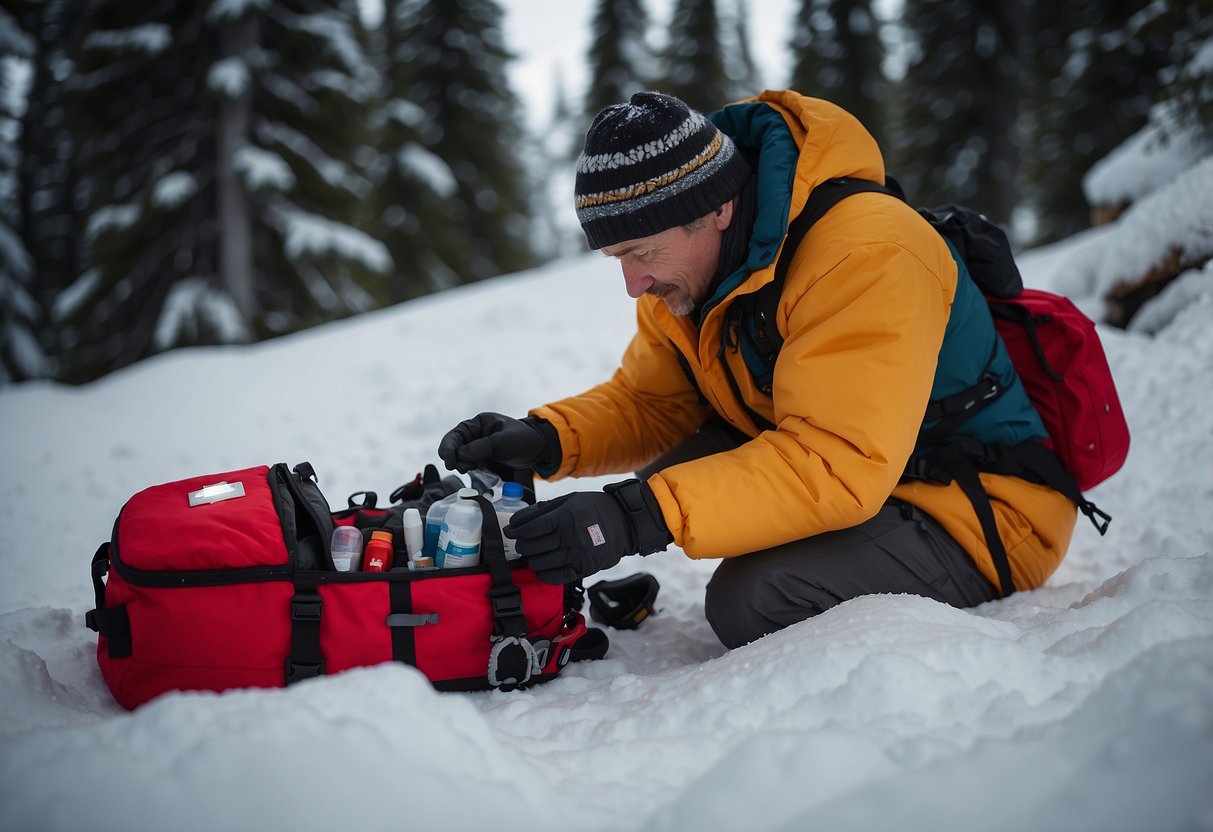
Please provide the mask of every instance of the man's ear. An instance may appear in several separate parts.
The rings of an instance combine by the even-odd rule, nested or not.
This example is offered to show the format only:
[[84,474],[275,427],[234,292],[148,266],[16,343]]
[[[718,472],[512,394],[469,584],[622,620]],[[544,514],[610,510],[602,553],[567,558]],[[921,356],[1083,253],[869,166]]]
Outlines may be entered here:
[[710,216],[710,220],[716,229],[722,231],[728,228],[731,223],[734,213],[734,209],[737,197],[735,197],[718,207]]

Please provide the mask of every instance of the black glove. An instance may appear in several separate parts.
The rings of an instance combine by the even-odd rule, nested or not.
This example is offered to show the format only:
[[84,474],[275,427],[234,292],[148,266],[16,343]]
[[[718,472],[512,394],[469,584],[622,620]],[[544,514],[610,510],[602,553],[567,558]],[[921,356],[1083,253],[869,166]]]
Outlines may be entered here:
[[445,434],[438,447],[438,454],[448,469],[456,469],[463,473],[479,468],[485,462],[496,461],[515,468],[524,469],[538,468],[549,474],[559,468],[561,458],[558,435],[555,428],[544,420],[529,416],[519,420],[498,413],[484,412],[462,422]]
[[515,540],[518,553],[526,558],[539,579],[549,584],[565,584],[615,565],[625,555],[650,553],[664,549],[672,540],[655,497],[647,484],[633,479],[605,486],[603,492],[576,492],[523,509],[514,514],[504,530],[505,535]]

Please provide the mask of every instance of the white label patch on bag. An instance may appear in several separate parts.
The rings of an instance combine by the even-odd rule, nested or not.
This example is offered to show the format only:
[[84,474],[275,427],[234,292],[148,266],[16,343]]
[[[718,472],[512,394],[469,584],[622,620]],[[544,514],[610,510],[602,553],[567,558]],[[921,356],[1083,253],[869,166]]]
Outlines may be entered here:
[[605,544],[605,538],[600,528],[599,524],[594,524],[586,528],[590,537],[592,542],[595,547],[600,546]]
[[197,491],[189,492],[188,497],[189,507],[211,504],[226,500],[244,497],[246,493],[242,482],[229,483],[224,481],[212,485],[206,486]]

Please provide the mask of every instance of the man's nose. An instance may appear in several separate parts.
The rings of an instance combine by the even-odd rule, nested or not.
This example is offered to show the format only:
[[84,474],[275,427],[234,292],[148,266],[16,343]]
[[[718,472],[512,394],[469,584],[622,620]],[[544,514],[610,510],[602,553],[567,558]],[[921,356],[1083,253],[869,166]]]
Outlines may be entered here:
[[632,298],[640,298],[656,281],[642,265],[623,263],[622,268],[627,293]]

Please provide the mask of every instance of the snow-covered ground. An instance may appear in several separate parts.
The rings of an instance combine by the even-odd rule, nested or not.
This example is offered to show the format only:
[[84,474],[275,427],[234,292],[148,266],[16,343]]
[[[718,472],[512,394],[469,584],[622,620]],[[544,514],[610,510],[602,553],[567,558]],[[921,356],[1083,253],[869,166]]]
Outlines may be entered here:
[[[311,461],[332,504],[368,487],[384,495],[435,458],[437,439],[455,422],[485,408],[514,413],[592,385],[612,371],[633,327],[632,308],[613,262],[590,255],[248,348],[213,348],[166,354],[82,388],[27,383],[0,393],[0,828],[8,830],[473,830],[898,829],[909,830],[1213,830],[1213,296],[1200,290],[1156,336],[1101,329],[1134,437],[1126,468],[1089,495],[1115,518],[1106,539],[1081,522],[1068,558],[1044,588],[964,611],[905,595],[864,597],[735,651],[725,652],[703,620],[702,593],[714,564],[690,561],[677,551],[623,563],[605,576],[648,570],[661,580],[660,612],[636,632],[614,634],[607,659],[573,666],[551,684],[517,693],[438,694],[410,667],[384,665],[276,690],[170,694],[128,714],[115,704],[101,681],[83,614],[91,605],[89,559],[127,497],[149,484],[261,463]],[[1029,284],[1054,287],[1110,245],[1116,229],[1092,232],[1022,259]],[[609,479],[540,486],[541,499]]]

